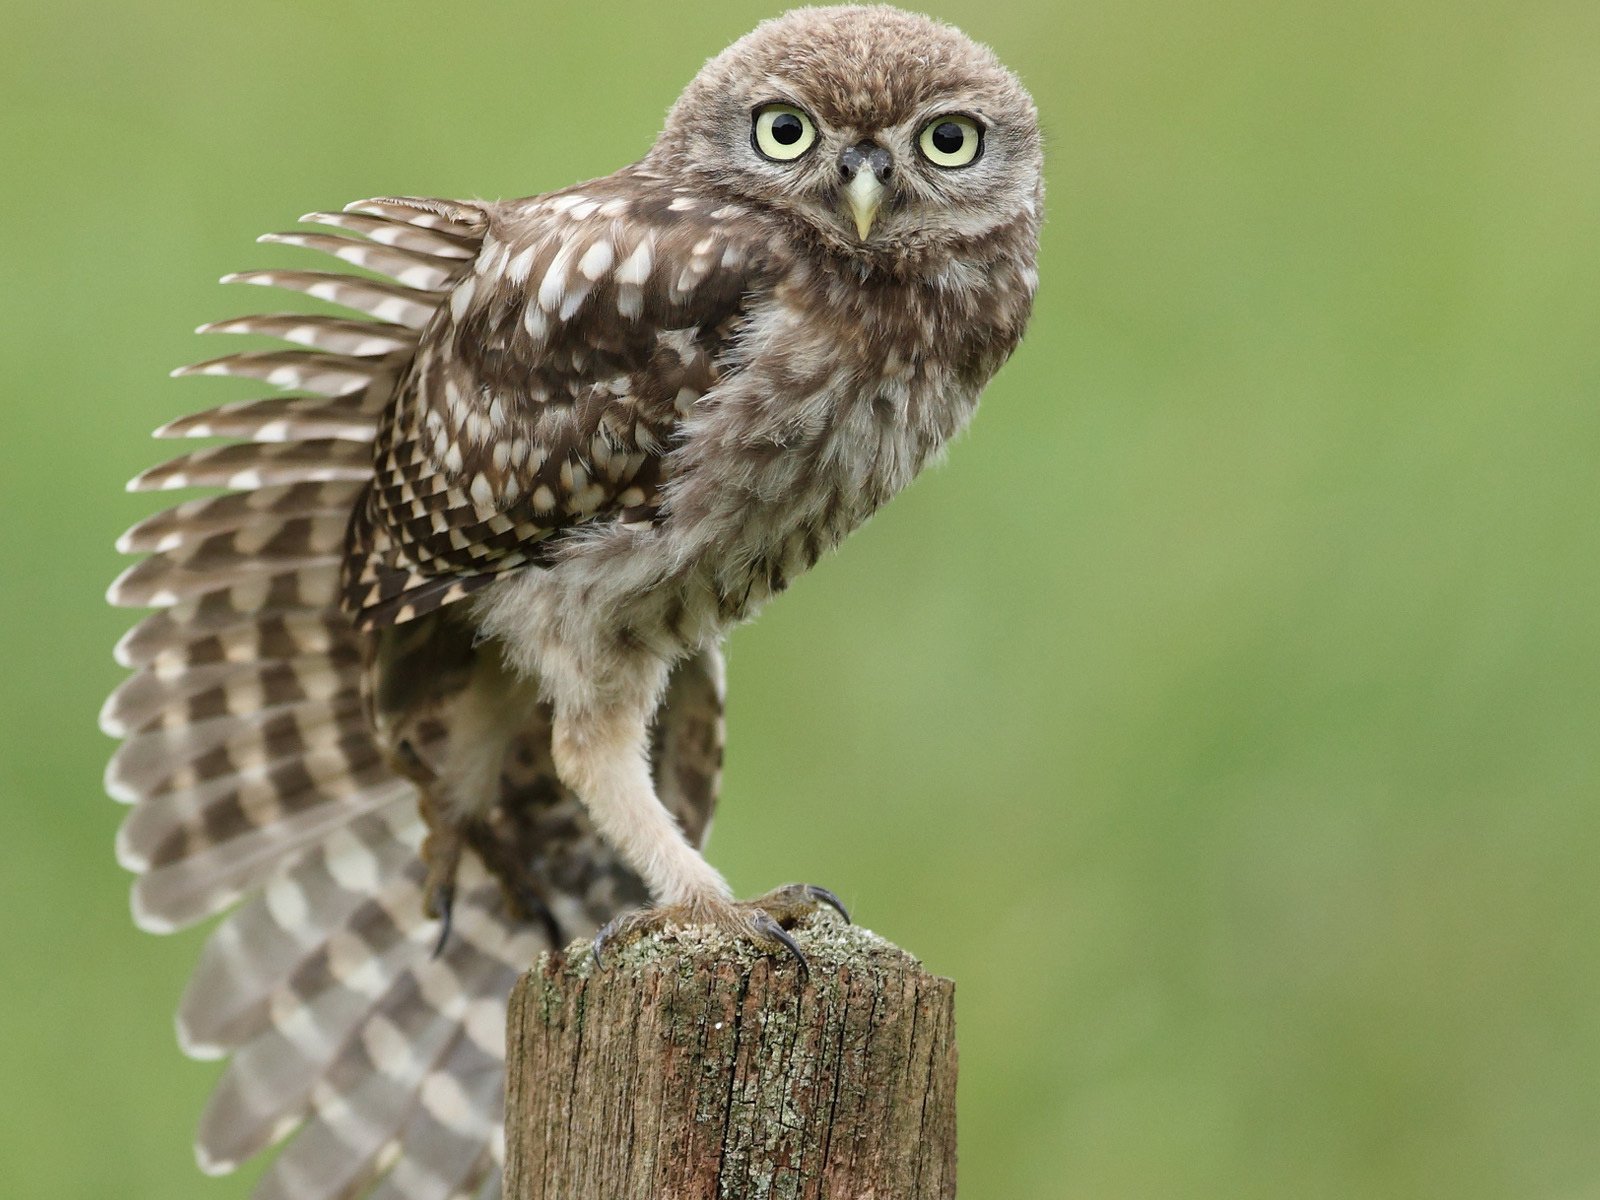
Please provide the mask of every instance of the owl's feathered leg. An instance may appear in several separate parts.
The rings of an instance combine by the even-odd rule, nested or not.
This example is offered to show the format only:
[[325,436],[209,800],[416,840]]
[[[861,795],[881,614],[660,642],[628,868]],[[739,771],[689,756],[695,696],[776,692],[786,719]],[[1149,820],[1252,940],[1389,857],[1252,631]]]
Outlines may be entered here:
[[637,695],[602,706],[576,705],[558,699],[551,746],[555,765],[564,782],[579,796],[600,834],[643,879],[654,902],[710,913],[732,902],[728,885],[692,844],[657,795],[649,767],[650,723],[660,686],[652,679]]
[[848,920],[844,907],[832,893],[813,885],[791,884],[748,902],[735,901],[725,880],[694,847],[657,796],[649,767],[650,715],[655,711],[659,680],[652,671],[621,699],[613,691],[601,705],[557,701],[551,750],[558,772],[584,803],[599,833],[645,881],[655,906],[621,915],[603,928],[593,944],[598,961],[608,945],[669,925],[710,925],[769,948],[787,950],[805,971],[805,957],[787,931],[800,919],[828,906]]

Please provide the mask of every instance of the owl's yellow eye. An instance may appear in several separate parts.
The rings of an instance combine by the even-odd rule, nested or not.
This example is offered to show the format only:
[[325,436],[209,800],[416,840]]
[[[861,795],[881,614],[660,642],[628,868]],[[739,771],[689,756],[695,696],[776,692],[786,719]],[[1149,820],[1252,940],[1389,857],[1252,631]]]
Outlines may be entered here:
[[761,106],[754,114],[753,143],[758,152],[768,159],[781,162],[793,161],[807,152],[816,142],[816,129],[811,119],[801,110],[791,105],[774,103]]
[[926,159],[935,165],[948,168],[964,167],[976,161],[981,152],[983,143],[981,127],[971,118],[960,115],[948,115],[935,118],[925,126],[918,139],[919,148]]

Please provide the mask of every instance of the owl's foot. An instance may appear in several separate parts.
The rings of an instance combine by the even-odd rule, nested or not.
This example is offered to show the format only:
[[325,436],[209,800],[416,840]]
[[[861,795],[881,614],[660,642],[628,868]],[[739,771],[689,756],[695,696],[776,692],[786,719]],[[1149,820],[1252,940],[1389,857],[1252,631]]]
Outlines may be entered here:
[[436,958],[444,951],[450,935],[457,876],[464,851],[471,849],[500,884],[507,908],[514,917],[542,924],[552,946],[565,945],[566,937],[552,913],[543,880],[520,858],[515,845],[509,843],[487,822],[480,819],[455,820],[441,811],[439,805],[428,802],[426,791],[422,810],[430,828],[420,851],[425,868],[423,898],[425,915],[441,922],[433,954]]
[[604,951],[669,926],[711,926],[733,937],[747,940],[770,952],[787,951],[797,962],[803,980],[808,974],[807,958],[789,932],[799,921],[826,907],[836,911],[848,924],[850,917],[844,906],[831,891],[809,884],[786,884],[758,898],[741,902],[716,899],[659,906],[627,912],[613,919],[596,934],[592,946],[596,967],[604,968]]
[[440,921],[440,929],[433,953],[434,957],[441,955],[449,938],[456,887],[456,879],[465,842],[459,827],[449,824],[432,824],[420,850],[425,872],[422,890],[425,916]]
[[563,946],[567,939],[554,914],[548,899],[548,890],[543,878],[529,866],[517,843],[504,837],[486,821],[474,820],[463,826],[467,842],[499,883],[508,909],[515,916],[542,925],[552,948]]

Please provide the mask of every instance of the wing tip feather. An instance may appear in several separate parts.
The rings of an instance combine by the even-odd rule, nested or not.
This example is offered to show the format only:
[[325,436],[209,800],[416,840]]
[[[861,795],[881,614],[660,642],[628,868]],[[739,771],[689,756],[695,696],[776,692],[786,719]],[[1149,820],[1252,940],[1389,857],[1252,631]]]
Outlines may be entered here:
[[197,1036],[191,1028],[184,1012],[180,1010],[174,1017],[174,1028],[176,1040],[181,1052],[188,1058],[195,1061],[216,1061],[225,1058],[229,1052],[228,1048],[215,1042]]
[[117,758],[113,756],[103,774],[102,783],[103,788],[110,798],[119,803],[130,805],[137,803],[142,797],[139,791],[128,784],[120,775]]
[[240,1164],[236,1161],[213,1155],[204,1143],[197,1140],[194,1146],[195,1159],[199,1170],[206,1175],[214,1177],[228,1175],[235,1171]]
[[97,717],[98,728],[106,735],[115,738],[125,737],[131,731],[126,723],[117,713],[115,708],[118,692],[114,691],[102,705]]
[[[128,832],[131,821],[125,820],[119,828],[114,845],[115,858],[120,867],[133,873],[142,875],[151,865],[149,857],[132,846]],[[136,885],[131,900],[134,921],[141,928],[149,928],[156,923],[164,924],[166,928],[152,930],[158,932],[168,932],[177,927],[147,908],[142,901]]]

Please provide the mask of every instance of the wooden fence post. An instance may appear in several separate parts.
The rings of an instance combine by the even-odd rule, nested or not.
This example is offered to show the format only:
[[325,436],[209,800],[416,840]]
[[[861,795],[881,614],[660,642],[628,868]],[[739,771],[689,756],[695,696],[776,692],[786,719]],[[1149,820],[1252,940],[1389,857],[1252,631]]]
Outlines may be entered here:
[[825,916],[793,931],[811,965],[806,983],[792,959],[764,956],[708,930],[667,931],[610,951],[599,973],[586,950],[541,962],[520,981],[511,998],[508,1025],[506,1200],[949,1200],[956,1194],[954,984],[926,972],[915,959],[873,934]]

